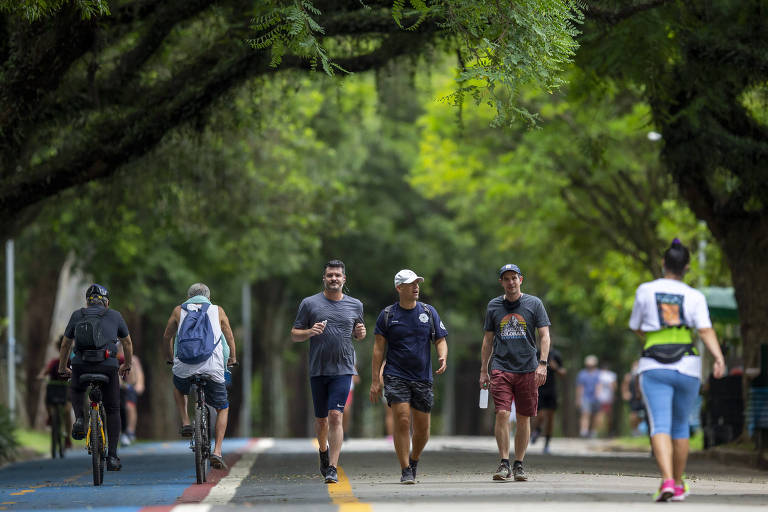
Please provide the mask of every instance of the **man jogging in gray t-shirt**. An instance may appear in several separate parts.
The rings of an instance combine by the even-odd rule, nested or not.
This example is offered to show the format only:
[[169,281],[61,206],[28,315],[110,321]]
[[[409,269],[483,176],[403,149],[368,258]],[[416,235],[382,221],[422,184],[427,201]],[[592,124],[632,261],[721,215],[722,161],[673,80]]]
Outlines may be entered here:
[[342,293],[346,279],[344,263],[339,260],[332,260],[325,264],[323,275],[323,291],[302,300],[291,333],[292,342],[300,342],[310,339],[309,369],[315,417],[315,428],[320,451],[320,468],[326,483],[338,483],[337,468],[343,437],[342,418],[353,375],[357,374],[355,367],[356,360],[352,338],[360,340],[366,337],[366,330],[363,320],[363,306],[360,301]]
[[[493,476],[493,480],[527,480],[522,464],[530,435],[530,417],[537,415],[538,387],[545,383],[547,372],[547,360],[550,347],[549,320],[540,298],[520,292],[523,276],[517,264],[506,264],[499,271],[499,280],[504,290],[504,295],[492,299],[487,306],[481,355],[481,365],[479,383],[482,388],[490,387],[495,406],[495,435],[501,459],[501,463]],[[513,399],[516,406],[517,427],[514,446],[515,460],[511,469],[509,459],[509,417]],[[538,330],[541,357],[537,360],[536,330]],[[487,373],[489,361],[491,362],[491,374]]]

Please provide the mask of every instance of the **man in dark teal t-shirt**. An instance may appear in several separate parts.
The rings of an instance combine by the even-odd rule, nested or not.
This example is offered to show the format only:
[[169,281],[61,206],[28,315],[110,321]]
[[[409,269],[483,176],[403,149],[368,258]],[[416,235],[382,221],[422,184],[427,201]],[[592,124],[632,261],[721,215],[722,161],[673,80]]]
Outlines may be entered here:
[[[374,348],[372,362],[372,382],[370,396],[372,403],[378,401],[381,390],[379,379],[382,363],[387,360],[383,372],[384,390],[388,405],[392,408],[395,422],[394,439],[395,448],[401,467],[401,484],[415,484],[416,471],[419,458],[429,438],[430,415],[433,404],[431,346],[434,341],[440,367],[434,372],[441,375],[446,369],[447,354],[446,329],[434,307],[418,301],[420,284],[424,280],[411,270],[405,269],[396,274],[394,282],[399,298],[398,302],[384,309],[376,321]],[[411,439],[411,426],[414,434]]]
[[[484,325],[484,334],[481,353],[480,387],[486,389],[490,386],[495,406],[495,435],[502,461],[493,476],[493,480],[527,480],[522,463],[530,436],[530,417],[537,415],[538,397],[538,387],[545,383],[547,372],[547,360],[550,348],[549,319],[540,298],[520,292],[523,276],[517,264],[506,264],[499,271],[499,281],[505,291],[504,295],[494,298],[488,303]],[[513,400],[516,407],[517,430],[515,434],[515,463],[510,468],[509,455],[509,417]],[[538,331],[541,359],[537,360],[536,335]],[[490,376],[488,369],[489,361],[491,365]]]

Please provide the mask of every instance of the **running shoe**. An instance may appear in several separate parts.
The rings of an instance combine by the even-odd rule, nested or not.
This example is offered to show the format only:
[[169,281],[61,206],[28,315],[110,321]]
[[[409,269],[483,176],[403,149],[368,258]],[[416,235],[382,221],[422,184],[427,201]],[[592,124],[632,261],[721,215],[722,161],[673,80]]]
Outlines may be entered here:
[[513,464],[513,468],[512,470],[515,481],[527,481],[527,476],[524,471],[522,463],[517,461]]
[[674,480],[669,479],[663,481],[658,491],[654,495],[654,502],[666,502],[675,495],[675,487]]
[[329,454],[328,450],[319,452],[320,464],[320,471],[322,476],[325,477],[327,473],[329,466]]
[[414,460],[409,457],[409,465],[411,469],[414,480],[416,479],[417,470],[418,460]]
[[500,481],[506,481],[511,479],[511,475],[512,471],[508,463],[502,461],[493,476],[493,480]]
[[675,501],[679,502],[684,500],[690,493],[688,484],[684,479],[681,485],[674,485],[674,495],[668,501]]
[[122,467],[119,457],[115,456],[108,456],[107,461],[107,470],[110,471],[120,471]]
[[408,485],[416,483],[413,474],[412,470],[410,466],[402,469],[402,472],[400,482],[402,484],[408,484]]
[[338,483],[337,467],[333,466],[328,466],[325,476],[325,483],[329,484],[334,483]]

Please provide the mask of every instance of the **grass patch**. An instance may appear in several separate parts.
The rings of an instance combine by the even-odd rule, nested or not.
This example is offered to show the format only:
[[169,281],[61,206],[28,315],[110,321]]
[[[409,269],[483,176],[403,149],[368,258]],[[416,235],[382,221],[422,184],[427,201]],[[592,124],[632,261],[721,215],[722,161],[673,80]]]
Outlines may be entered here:
[[[26,448],[35,452],[41,455],[50,455],[51,437],[50,430],[35,430],[25,429],[27,430],[16,429],[14,434],[20,448]],[[84,449],[85,445],[84,441],[72,440],[73,449]]]
[[15,437],[18,443],[18,446],[29,449],[40,454],[45,454],[49,452],[50,448],[50,432],[46,431],[15,429]]
[[[613,441],[620,447],[626,449],[650,450],[650,441],[648,436],[639,436],[635,437],[631,436],[624,436],[613,439]],[[690,439],[690,450],[691,452],[703,450],[703,433],[701,430],[697,430]]]

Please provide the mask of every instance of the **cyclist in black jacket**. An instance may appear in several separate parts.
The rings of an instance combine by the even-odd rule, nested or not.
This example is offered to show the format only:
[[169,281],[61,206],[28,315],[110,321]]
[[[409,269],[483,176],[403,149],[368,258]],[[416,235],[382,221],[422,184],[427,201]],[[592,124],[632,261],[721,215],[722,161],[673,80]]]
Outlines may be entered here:
[[[86,292],[86,307],[73,312],[65,331],[59,359],[59,374],[70,378],[71,400],[76,419],[72,431],[72,438],[81,440],[85,437],[84,414],[84,393],[87,387],[79,382],[80,375],[87,373],[99,373],[109,376],[110,382],[103,389],[103,401],[107,415],[108,450],[107,467],[108,471],[120,471],[121,465],[117,452],[121,426],[120,409],[119,376],[123,377],[131,370],[132,354],[132,343],[127,326],[121,314],[117,311],[109,308],[109,292],[105,287],[93,283]],[[122,345],[126,361],[120,366],[117,357],[117,344],[118,340]],[[71,370],[66,367],[73,344],[75,349]]]

